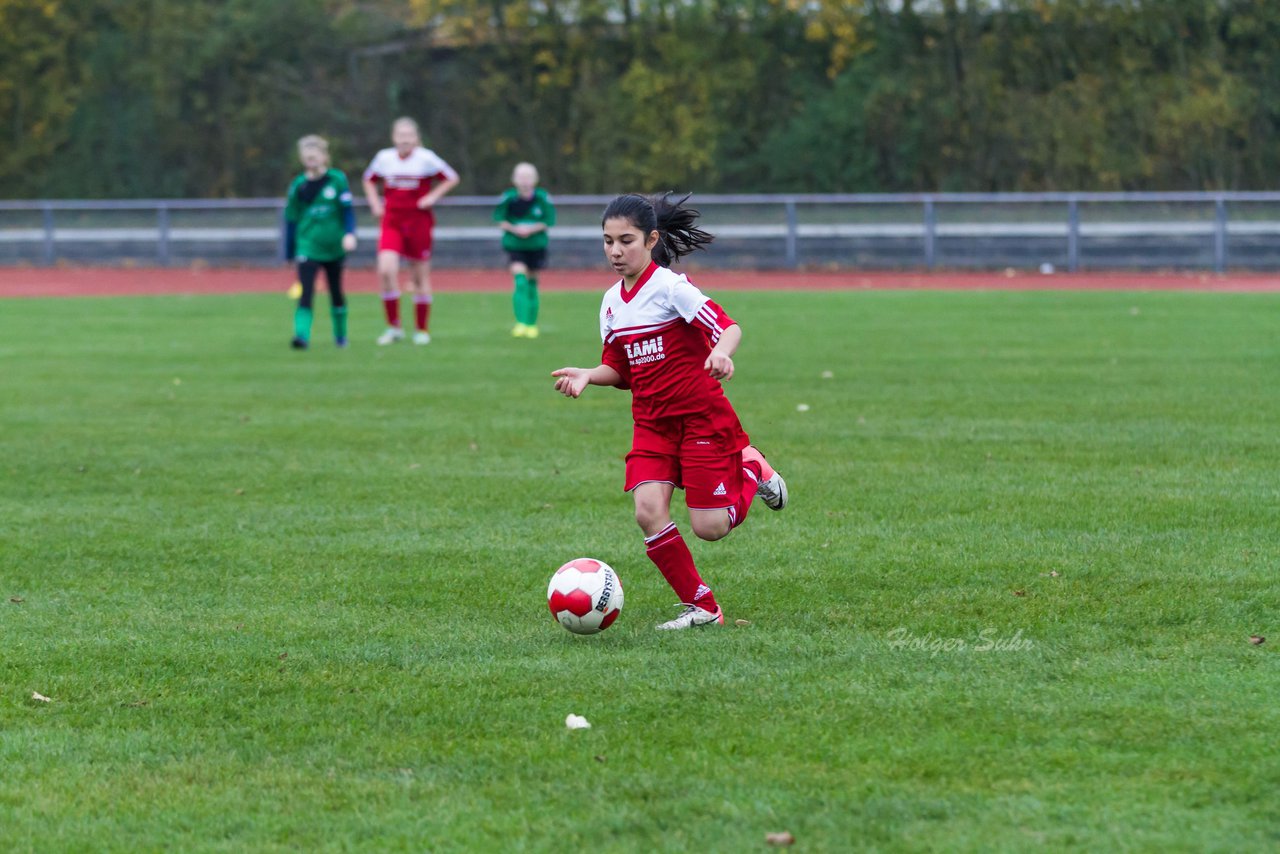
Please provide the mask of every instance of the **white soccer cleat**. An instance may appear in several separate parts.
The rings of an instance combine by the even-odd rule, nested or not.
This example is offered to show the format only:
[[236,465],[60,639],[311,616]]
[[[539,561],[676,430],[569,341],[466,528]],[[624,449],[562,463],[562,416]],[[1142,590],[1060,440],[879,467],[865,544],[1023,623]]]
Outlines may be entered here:
[[769,508],[776,511],[784,509],[788,502],[788,490],[784,479],[775,471],[772,477],[762,481],[758,484],[757,493]]
[[784,479],[768,463],[762,454],[753,446],[749,446],[742,451],[744,460],[754,460],[760,464],[763,476],[757,486],[757,494],[769,508],[776,511],[785,508],[788,502],[788,490]]
[[398,327],[388,327],[377,339],[377,344],[381,346],[386,346],[404,339],[405,335],[404,331]]
[[714,613],[693,604],[682,603],[684,609],[678,617],[655,627],[658,630],[678,630],[713,624],[723,624],[724,618],[721,608],[717,605]]
[[426,345],[430,343],[431,339],[429,333],[422,331],[418,331],[414,335],[412,340],[415,345]]

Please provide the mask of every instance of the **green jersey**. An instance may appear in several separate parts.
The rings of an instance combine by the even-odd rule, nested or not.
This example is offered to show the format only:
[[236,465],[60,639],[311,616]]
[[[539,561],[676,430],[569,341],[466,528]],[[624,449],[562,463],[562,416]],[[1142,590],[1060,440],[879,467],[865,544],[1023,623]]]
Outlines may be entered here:
[[[548,229],[556,223],[556,212],[548,194],[541,188],[535,188],[532,198],[522,199],[514,187],[505,191],[493,213],[493,221],[498,223],[505,222],[520,224],[543,223]],[[502,249],[509,251],[534,251],[546,249],[548,242],[548,233],[545,228],[527,237],[520,237],[504,230],[502,238]]]
[[340,260],[346,256],[341,242],[344,235],[356,231],[351,193],[346,176],[336,169],[329,169],[318,179],[308,179],[305,173],[297,177],[289,187],[285,211],[287,256],[324,262]]

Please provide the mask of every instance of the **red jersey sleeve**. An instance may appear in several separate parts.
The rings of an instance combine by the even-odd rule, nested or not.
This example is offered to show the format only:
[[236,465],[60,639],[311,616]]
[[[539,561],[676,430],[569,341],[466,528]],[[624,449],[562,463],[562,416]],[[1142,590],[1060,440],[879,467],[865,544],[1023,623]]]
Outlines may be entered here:
[[621,344],[616,339],[613,343],[603,345],[602,364],[614,369],[622,378],[616,387],[626,390],[630,388],[630,365]]
[[725,329],[735,323],[717,303],[704,294],[684,276],[680,276],[670,283],[669,299],[672,306],[686,322],[703,332],[713,347]]
[[722,307],[712,300],[708,298],[697,313],[691,324],[702,332],[712,347],[716,344],[724,330],[737,322],[726,314]]

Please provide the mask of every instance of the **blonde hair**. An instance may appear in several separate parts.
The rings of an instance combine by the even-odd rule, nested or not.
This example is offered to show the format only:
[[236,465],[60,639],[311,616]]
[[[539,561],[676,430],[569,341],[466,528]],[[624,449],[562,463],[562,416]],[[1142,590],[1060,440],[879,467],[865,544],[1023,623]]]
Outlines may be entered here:
[[520,162],[515,165],[512,172],[512,180],[514,184],[516,174],[523,169],[529,170],[532,174],[533,181],[535,185],[539,183],[539,174],[536,166],[529,162]]
[[396,128],[403,125],[411,127],[414,133],[420,136],[421,135],[418,123],[412,118],[405,116],[401,116],[394,121],[392,125],[393,134]]
[[311,134],[302,137],[298,140],[297,145],[298,153],[300,157],[304,155],[307,150],[316,150],[322,155],[327,163],[329,162],[329,147],[327,142],[322,136]]

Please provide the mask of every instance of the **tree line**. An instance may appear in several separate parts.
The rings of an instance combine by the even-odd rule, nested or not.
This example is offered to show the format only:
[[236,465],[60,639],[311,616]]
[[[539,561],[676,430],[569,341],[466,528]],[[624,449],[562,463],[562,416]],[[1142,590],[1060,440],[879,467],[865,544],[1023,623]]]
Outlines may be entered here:
[[497,193],[517,160],[533,160],[553,192],[609,193],[629,189],[693,188],[701,192],[818,192],[1267,189],[1277,171],[1280,108],[1280,4],[1241,0],[380,0],[0,0],[0,176],[9,198],[227,197],[277,195],[296,168],[293,140],[309,132],[329,136],[337,166],[355,173],[387,142],[390,121],[401,114],[418,118],[427,143],[461,172],[463,193]]

